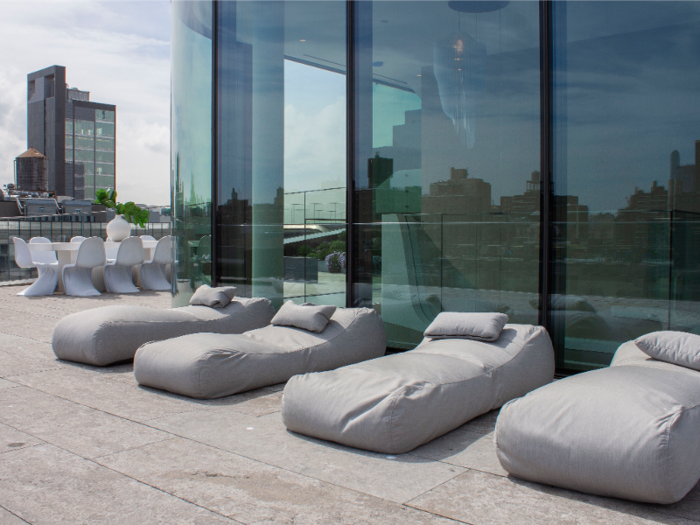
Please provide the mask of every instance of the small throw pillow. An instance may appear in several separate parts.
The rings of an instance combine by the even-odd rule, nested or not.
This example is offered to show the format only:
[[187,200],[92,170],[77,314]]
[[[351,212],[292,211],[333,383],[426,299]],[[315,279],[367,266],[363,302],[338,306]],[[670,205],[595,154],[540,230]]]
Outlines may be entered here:
[[501,313],[479,313],[457,312],[441,312],[424,332],[424,336],[434,339],[449,338],[459,337],[483,341],[495,341],[499,336],[504,326],[508,320],[508,315]]
[[222,287],[212,288],[207,285],[201,285],[194,293],[189,302],[190,305],[200,305],[215,308],[223,308],[229,304],[234,297],[236,292],[236,287]]
[[271,324],[279,326],[289,326],[299,328],[313,332],[321,332],[325,329],[336,309],[336,306],[307,304],[299,305],[290,300],[285,303],[271,320]]
[[682,366],[700,371],[700,336],[689,333],[673,331],[657,331],[641,336],[634,341],[638,348],[651,357],[658,360]]

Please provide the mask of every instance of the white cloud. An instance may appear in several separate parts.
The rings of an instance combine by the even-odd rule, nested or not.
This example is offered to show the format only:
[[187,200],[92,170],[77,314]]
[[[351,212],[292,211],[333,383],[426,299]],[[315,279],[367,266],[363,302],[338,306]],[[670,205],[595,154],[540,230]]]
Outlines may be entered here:
[[169,1],[154,2],[2,2],[3,17],[0,21],[0,54],[3,58],[0,68],[0,183],[11,182],[13,177],[13,159],[26,149],[26,74],[53,65],[67,66],[67,84],[91,92],[91,101],[117,104],[117,184],[120,200],[131,200],[152,204],[165,204],[170,201],[169,150],[170,61],[169,51]]
[[345,97],[337,97],[334,103],[323,108],[316,113],[302,112],[293,105],[289,104],[285,107],[285,191],[319,190],[325,184],[344,186],[346,174],[346,108]]

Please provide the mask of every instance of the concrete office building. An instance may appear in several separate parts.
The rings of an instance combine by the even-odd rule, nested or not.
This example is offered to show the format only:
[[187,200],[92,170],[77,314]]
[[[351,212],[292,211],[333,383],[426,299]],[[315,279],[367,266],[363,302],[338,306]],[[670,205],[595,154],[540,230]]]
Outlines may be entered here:
[[[700,331],[700,194],[698,149],[700,144],[700,1],[584,2],[526,1],[287,1],[173,1],[172,6],[172,209],[178,268],[174,304],[184,304],[198,283],[236,284],[240,296],[268,296],[277,306],[286,300],[372,307],[381,313],[392,349],[413,348],[439,311],[503,311],[515,322],[544,324],[553,338],[560,372],[569,372],[607,365],[619,343],[656,330]],[[285,279],[285,267],[303,256],[317,258],[318,268],[307,281]],[[326,265],[326,258],[340,251],[347,267]]]
[[96,188],[114,188],[116,183],[116,105],[91,102],[89,92],[69,87],[66,83],[66,68],[62,66],[53,66],[28,75],[28,115],[27,140],[29,148],[34,148],[48,158],[48,190],[58,196],[67,196],[79,199],[94,199]]

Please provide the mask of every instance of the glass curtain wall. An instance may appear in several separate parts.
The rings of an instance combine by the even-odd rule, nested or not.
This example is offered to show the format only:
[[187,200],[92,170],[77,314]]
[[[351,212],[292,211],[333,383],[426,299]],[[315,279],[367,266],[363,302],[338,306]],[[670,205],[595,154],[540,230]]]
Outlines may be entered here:
[[551,299],[551,333],[558,349],[559,367],[577,370],[607,365],[620,343],[655,330],[700,331],[700,93],[700,4],[696,2],[553,2],[554,74],[554,248],[555,294]]
[[535,2],[359,2],[355,3],[355,123],[354,196],[355,248],[352,260],[355,304],[375,307],[384,319],[390,347],[411,348],[421,340],[423,331],[440,311],[503,311],[515,322],[538,323],[540,199],[540,131],[539,5]]
[[217,202],[216,206],[217,232],[216,273],[218,283],[236,285],[240,296],[261,296],[270,298],[277,307],[285,300],[345,305],[346,275],[345,261],[346,243],[346,75],[346,6],[344,2],[293,2],[248,1],[244,2],[218,2],[217,7]]
[[187,304],[192,293],[199,285],[211,283],[211,261],[212,101],[212,3],[207,1],[173,1],[172,6],[172,116],[171,152],[172,226],[175,243],[176,272],[173,281],[173,305],[178,306]]
[[115,175],[115,112],[108,110],[98,110],[95,110],[95,182],[94,187],[90,193],[86,187],[85,198],[92,200],[97,189],[116,188]]

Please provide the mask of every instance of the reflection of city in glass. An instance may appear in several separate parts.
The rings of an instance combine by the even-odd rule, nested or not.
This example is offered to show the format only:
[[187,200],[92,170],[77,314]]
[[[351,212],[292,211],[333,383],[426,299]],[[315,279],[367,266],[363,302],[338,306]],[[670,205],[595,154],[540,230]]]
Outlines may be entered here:
[[[190,235],[189,258],[193,276],[204,267],[214,282],[237,285],[241,296],[267,296],[280,305],[282,299],[374,308],[382,314],[391,348],[411,348],[421,340],[423,331],[440,311],[502,311],[515,323],[545,324],[554,341],[560,370],[577,370],[606,365],[620,343],[661,328],[700,333],[700,151],[698,140],[700,2],[552,2],[551,27],[542,28],[539,2],[354,2],[352,68],[346,68],[345,6],[338,2],[218,3],[213,30],[202,23],[206,2],[192,2],[187,26],[204,37],[173,51],[177,61],[204,69],[211,52],[211,31],[217,31],[215,86],[210,70],[186,77],[202,87],[173,97],[173,113],[191,114],[198,126],[173,124],[174,144],[205,137],[194,129],[214,129],[215,163],[212,179],[207,144],[174,157],[181,194],[207,205],[183,220],[183,236]],[[552,82],[542,84],[541,35],[552,34]],[[210,92],[217,96],[214,127],[208,116]],[[552,107],[541,106],[543,92],[552,98]],[[552,122],[551,136],[543,132],[542,124]]]
[[97,109],[82,107],[74,107],[70,102],[66,113],[74,118],[66,118],[66,159],[67,169],[73,169],[75,197],[94,200],[97,189],[115,188],[115,111]]

